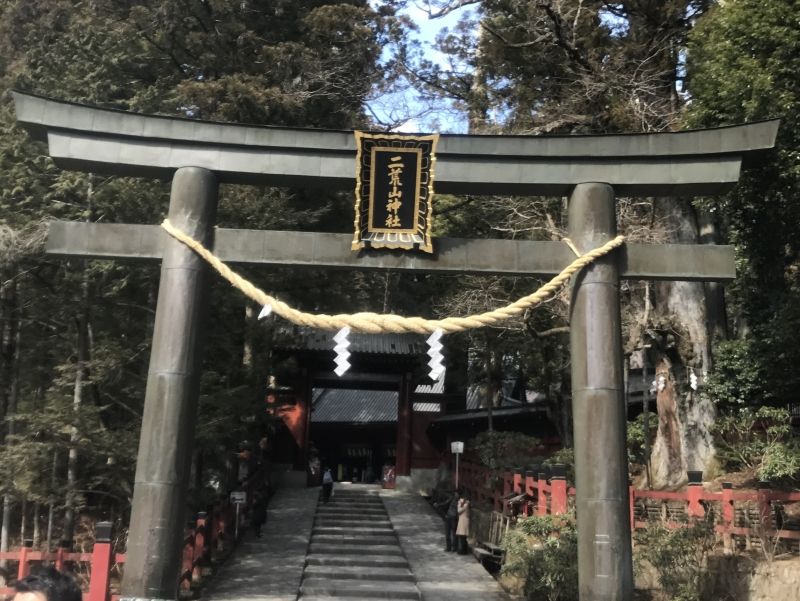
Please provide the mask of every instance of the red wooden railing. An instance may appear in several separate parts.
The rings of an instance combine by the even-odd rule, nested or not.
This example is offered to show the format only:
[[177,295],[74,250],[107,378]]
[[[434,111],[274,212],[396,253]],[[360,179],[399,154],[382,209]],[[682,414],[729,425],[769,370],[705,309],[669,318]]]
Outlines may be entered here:
[[[767,537],[776,540],[798,541],[800,546],[800,530],[782,528],[780,503],[800,502],[800,492],[775,491],[764,487],[754,491],[734,491],[731,484],[725,482],[720,492],[705,491],[700,482],[693,482],[684,491],[674,492],[629,489],[630,520],[634,528],[645,528],[648,522],[656,519],[672,527],[681,527],[693,519],[709,517],[714,520],[715,528],[727,548],[731,548],[733,536],[757,539]],[[554,468],[549,478],[543,473],[505,471],[498,476],[488,468],[464,461],[460,470],[460,483],[475,502],[491,505],[494,510],[505,514],[540,515],[565,513],[575,493],[574,487],[568,487],[562,470]]]
[[[30,540],[25,541],[24,546],[16,550],[0,553],[0,559],[17,563],[16,577],[20,579],[28,575],[34,562],[51,563],[60,571],[64,571],[69,564],[82,563],[88,565],[90,576],[88,587],[83,596],[84,601],[116,601],[118,595],[112,594],[112,579],[119,576],[120,568],[125,562],[125,554],[114,552],[112,540],[112,523],[100,521],[95,528],[95,545],[90,553],[72,552],[61,546],[54,552],[34,550]],[[202,511],[186,528],[182,556],[182,565],[178,586],[183,592],[199,585],[208,573],[204,570],[222,555],[230,550],[234,542],[236,508],[226,500],[213,508],[210,515]],[[14,595],[13,587],[0,588],[0,598]],[[240,538],[245,529],[240,528]]]

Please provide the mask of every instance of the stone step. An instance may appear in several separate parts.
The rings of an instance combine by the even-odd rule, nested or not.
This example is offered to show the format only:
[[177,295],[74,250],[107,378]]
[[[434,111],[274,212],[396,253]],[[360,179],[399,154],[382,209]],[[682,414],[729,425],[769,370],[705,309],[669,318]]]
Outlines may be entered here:
[[387,515],[385,508],[381,507],[369,508],[354,508],[345,506],[323,505],[316,510],[316,515],[339,515],[343,514],[356,515]]
[[387,528],[391,529],[391,522],[387,520],[373,519],[368,517],[363,519],[343,519],[324,517],[317,517],[315,521],[315,526],[334,527],[363,527],[365,526],[379,528]]
[[307,565],[330,566],[348,566],[366,568],[378,568],[389,567],[408,568],[408,561],[401,555],[389,555],[359,554],[350,555],[342,554],[320,554],[312,553],[306,557]]
[[384,508],[384,504],[379,501],[372,502],[371,501],[340,499],[331,499],[328,503],[322,502],[319,507],[326,507],[324,506],[333,507],[343,506],[350,507],[356,507],[368,509],[380,508]]
[[[361,534],[316,534],[312,533],[311,544],[334,544],[357,545],[367,546],[380,545],[397,545],[398,543],[396,536]],[[366,548],[364,552],[370,552]]]
[[314,595],[326,595],[339,597],[344,596],[373,599],[408,599],[418,601],[421,597],[416,585],[411,582],[393,582],[379,581],[373,582],[348,579],[308,578],[303,580],[301,587],[302,598]]
[[305,595],[301,594],[298,598],[298,601],[366,601],[365,597],[342,596],[320,595],[312,594],[314,595]]
[[309,549],[309,553],[324,555],[330,554],[339,555],[362,555],[367,556],[371,555],[392,556],[402,556],[402,552],[396,541],[392,544],[380,545],[370,545],[367,554],[363,545],[357,544],[350,544],[323,542],[316,542],[312,540]]
[[407,567],[371,567],[367,569],[360,566],[340,566],[309,565],[305,568],[304,575],[304,579],[317,578],[343,580],[348,579],[376,581],[405,582],[414,582],[413,576]]
[[312,530],[312,534],[317,534],[324,535],[331,534],[335,535],[337,534],[348,535],[346,534],[361,535],[391,536],[395,533],[391,526],[379,527],[363,524],[359,526],[343,526],[315,525]]
[[375,511],[371,510],[363,511],[353,511],[349,509],[319,509],[316,514],[318,518],[322,517],[323,518],[330,517],[348,519],[354,518],[357,519],[361,518],[368,519],[366,518],[372,519],[381,518],[385,519],[389,517],[385,511]]

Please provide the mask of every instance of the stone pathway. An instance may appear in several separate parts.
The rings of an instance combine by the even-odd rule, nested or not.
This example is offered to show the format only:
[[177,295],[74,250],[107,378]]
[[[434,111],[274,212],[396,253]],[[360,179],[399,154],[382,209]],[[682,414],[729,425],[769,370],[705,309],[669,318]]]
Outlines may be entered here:
[[296,601],[306,559],[319,492],[318,488],[304,489],[279,489],[272,498],[268,510],[268,520],[264,526],[262,538],[255,538],[250,532],[215,576],[207,590],[203,592],[202,599],[209,601]]
[[420,496],[388,490],[381,490],[380,494],[410,566],[424,601],[507,601],[511,598],[474,558],[472,554],[462,555],[444,552],[444,523],[426,500]]
[[416,495],[381,489],[377,486],[336,484],[331,502],[325,504],[320,501],[319,488],[279,490],[271,501],[262,539],[249,533],[203,594],[203,601],[361,601],[393,599],[415,601],[506,601],[510,598],[472,556],[443,552],[444,537],[442,520],[424,499]]
[[335,486],[334,495],[328,504],[320,500],[313,529],[309,553],[301,587],[300,601],[350,601],[355,598],[363,601],[367,599],[398,599],[419,601],[421,597],[379,494],[380,488],[373,486],[339,484]]

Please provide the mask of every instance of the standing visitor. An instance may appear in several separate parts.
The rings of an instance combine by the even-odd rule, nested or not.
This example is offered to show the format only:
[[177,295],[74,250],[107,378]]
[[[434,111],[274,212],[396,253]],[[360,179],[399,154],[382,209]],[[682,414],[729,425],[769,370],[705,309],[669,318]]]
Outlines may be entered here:
[[326,503],[329,501],[331,494],[333,486],[333,479],[330,468],[326,468],[324,472],[322,484],[323,502]]
[[452,491],[453,492],[441,502],[434,505],[439,509],[444,508],[445,510],[444,520],[445,524],[445,552],[457,551],[456,531],[458,520],[458,509],[459,495],[458,491]]
[[458,544],[458,554],[464,554],[468,553],[467,538],[470,528],[470,506],[469,501],[462,488],[459,492],[459,497],[457,505],[458,521],[456,531],[456,536]]
[[255,496],[253,505],[251,511],[251,523],[253,528],[254,534],[257,538],[261,537],[262,528],[267,519],[267,499],[265,494],[258,492]]

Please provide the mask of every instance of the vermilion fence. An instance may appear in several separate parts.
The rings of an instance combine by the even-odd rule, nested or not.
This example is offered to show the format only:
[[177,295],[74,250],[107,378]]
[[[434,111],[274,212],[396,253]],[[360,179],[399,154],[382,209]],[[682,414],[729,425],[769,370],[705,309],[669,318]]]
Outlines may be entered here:
[[[34,550],[29,539],[21,549],[0,553],[0,559],[16,563],[16,579],[25,578],[35,563],[51,564],[60,571],[66,570],[77,571],[75,564],[83,564],[90,574],[88,588],[84,593],[84,601],[114,601],[119,597],[113,593],[112,583],[119,580],[126,554],[113,552],[112,523],[100,522],[95,525],[95,545],[90,553],[72,552],[61,546],[54,552]],[[228,552],[235,542],[236,524],[236,507],[226,501],[213,508],[210,514],[202,512],[186,527],[182,558],[182,569],[178,587],[185,592],[201,583],[213,561]],[[14,595],[14,589],[0,587],[0,597]],[[241,537],[243,529],[238,529]]]
[[[649,522],[660,521],[670,527],[678,527],[688,524],[691,519],[711,518],[726,547],[731,548],[740,542],[749,545],[752,540],[765,540],[798,542],[796,550],[800,551],[800,529],[790,528],[783,510],[783,503],[800,502],[800,492],[785,492],[762,488],[756,491],[734,491],[730,483],[724,483],[721,492],[704,491],[701,482],[692,482],[685,491],[677,492],[642,490],[629,487],[630,520],[634,528],[645,528]],[[491,505],[494,510],[506,514],[518,512],[523,515],[538,515],[559,514],[567,512],[576,490],[568,486],[562,469],[554,468],[549,477],[543,473],[516,471],[505,471],[498,477],[489,468],[466,462],[461,464],[460,483],[474,501]]]

